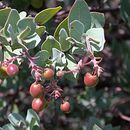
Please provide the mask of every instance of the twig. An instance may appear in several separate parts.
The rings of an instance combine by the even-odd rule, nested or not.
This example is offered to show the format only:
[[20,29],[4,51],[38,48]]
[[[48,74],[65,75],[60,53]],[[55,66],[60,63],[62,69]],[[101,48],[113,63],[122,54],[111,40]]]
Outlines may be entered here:
[[123,112],[117,111],[118,114],[120,118],[126,121],[130,122],[130,117],[127,116],[122,113]]

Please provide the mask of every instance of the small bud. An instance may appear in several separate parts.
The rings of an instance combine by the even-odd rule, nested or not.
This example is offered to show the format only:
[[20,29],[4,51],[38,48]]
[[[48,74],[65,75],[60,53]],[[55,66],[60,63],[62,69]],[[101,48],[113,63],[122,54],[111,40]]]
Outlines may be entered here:
[[57,72],[56,75],[57,77],[61,77],[64,76],[65,72],[61,70]]
[[60,97],[61,95],[59,91],[57,90],[55,90],[54,97],[56,99]]

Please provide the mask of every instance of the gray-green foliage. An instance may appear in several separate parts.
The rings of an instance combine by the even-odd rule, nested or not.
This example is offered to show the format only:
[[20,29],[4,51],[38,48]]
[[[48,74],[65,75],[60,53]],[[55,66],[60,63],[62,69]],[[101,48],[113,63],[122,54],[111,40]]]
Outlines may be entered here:
[[8,120],[11,122],[5,125],[0,128],[2,130],[24,130],[24,129],[28,130],[32,130],[36,129],[34,130],[38,129],[36,130],[40,129],[40,120],[36,112],[31,109],[28,109],[26,117],[26,119],[21,116],[20,114],[16,113],[12,113],[8,115]]
[[[73,55],[77,54],[82,56],[86,47],[86,36],[90,41],[90,45],[92,49],[92,53],[102,51],[105,41],[104,34],[104,30],[103,28],[105,21],[104,15],[100,13],[94,12],[90,12],[87,3],[83,0],[76,0],[70,11],[68,17],[59,24],[54,33],[54,36],[50,35],[46,37],[45,41],[41,41],[41,37],[46,30],[45,23],[49,21],[61,8],[61,7],[52,8],[46,9],[37,14],[34,18],[30,16],[27,16],[26,12],[21,12],[19,13],[16,9],[6,8],[0,11],[0,19],[1,17],[0,24],[0,43],[4,48],[4,52],[0,47],[0,61],[1,61],[14,55],[20,55],[21,51],[29,50],[39,46],[40,49],[35,55],[36,58],[34,62],[41,67],[44,67],[49,64],[54,66],[56,70],[61,69],[72,70],[77,64],[75,59]],[[30,130],[38,129],[39,125],[39,119],[36,113],[32,110],[28,110],[26,120],[20,115],[15,113],[12,113],[8,116],[10,124],[5,125],[0,129],[9,130],[10,127],[13,130],[17,129],[22,130],[20,129],[26,128]],[[78,75],[73,73],[66,75],[66,79],[70,80],[74,83],[78,76]],[[101,130],[95,124],[93,130]]]

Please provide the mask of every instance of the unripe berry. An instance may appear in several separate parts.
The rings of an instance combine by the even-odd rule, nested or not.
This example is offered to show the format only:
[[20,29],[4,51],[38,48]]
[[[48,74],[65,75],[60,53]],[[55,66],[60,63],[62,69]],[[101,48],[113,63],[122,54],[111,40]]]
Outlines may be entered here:
[[68,101],[64,101],[60,106],[60,110],[63,112],[69,112],[70,110],[70,103]]
[[30,86],[30,90],[29,91],[32,97],[40,97],[38,96],[42,95],[43,91],[43,86],[40,84],[34,83]]
[[43,74],[42,73],[42,77],[49,80],[50,79],[54,76],[54,71],[53,70],[49,68],[45,68],[45,70]]
[[0,78],[4,78],[8,77],[7,71],[7,67],[3,66],[1,66],[0,69]]
[[61,77],[64,76],[65,72],[61,70],[57,72],[56,75],[57,77]]
[[9,64],[7,68],[7,74],[12,77],[16,75],[17,73],[18,75],[19,70],[18,66],[14,64]]
[[42,98],[34,98],[32,102],[32,109],[37,112],[38,112],[42,111],[44,106],[44,102]]
[[93,87],[97,85],[98,81],[99,80],[97,75],[93,75],[89,73],[86,73],[84,77],[84,84],[88,87]]

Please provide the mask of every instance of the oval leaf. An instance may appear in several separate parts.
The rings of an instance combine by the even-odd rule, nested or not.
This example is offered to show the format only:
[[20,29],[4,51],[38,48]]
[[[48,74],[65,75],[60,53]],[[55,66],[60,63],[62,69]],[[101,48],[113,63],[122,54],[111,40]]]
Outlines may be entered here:
[[44,33],[46,31],[46,27],[44,26],[38,26],[36,29],[36,33],[41,37]]
[[54,38],[55,36],[56,40],[59,40],[59,33],[62,28],[64,28],[69,35],[68,24],[68,17],[66,18],[59,24],[54,33]]
[[104,27],[105,21],[105,17],[103,13],[95,12],[91,12],[92,21],[91,24],[91,28],[97,27],[95,28]]
[[10,113],[12,114],[9,114],[8,118],[12,125],[16,126],[17,127],[26,128],[26,124],[23,117],[19,114],[15,113]]
[[11,124],[7,124],[2,127],[4,130],[16,130]]
[[70,42],[65,39],[69,36],[68,35],[65,29],[63,28],[62,28],[59,33],[59,43],[60,41],[62,51],[67,51],[71,46]]
[[91,26],[91,17],[87,3],[83,0],[76,0],[74,4],[71,9],[68,18],[69,16],[69,26],[70,24],[70,23],[74,21],[74,20],[78,20],[82,23],[84,24],[85,30],[86,32]]
[[41,47],[41,50],[47,50],[48,51],[50,56],[52,55],[52,48],[57,48],[55,49],[61,50],[60,43],[52,36],[48,36],[47,38],[43,43]]
[[33,18],[27,17],[23,19],[18,21],[17,25],[19,29],[19,32],[24,31],[27,27],[28,26],[31,30],[29,35],[35,34],[34,33],[36,29],[36,24],[34,22]]
[[35,62],[38,66],[43,67],[46,65],[46,61],[49,59],[49,55],[48,51],[44,50],[40,51],[34,56],[38,58],[34,60],[36,61]]
[[65,54],[64,53],[60,51],[55,48],[53,48],[52,51],[53,53],[52,58],[53,62],[57,63],[56,64],[56,68],[58,66],[65,66],[66,65],[66,61]]
[[92,47],[93,52],[94,51],[98,51],[96,52],[101,51],[102,51],[103,47],[104,49],[105,38],[104,33],[104,29],[102,28],[93,28],[89,29],[86,33],[86,35],[91,39],[90,43]]
[[1,44],[6,45],[10,45],[6,38],[5,37],[1,35],[0,38],[0,40]]
[[45,23],[51,19],[58,11],[62,9],[62,8],[60,5],[59,7],[53,8],[49,8],[42,11],[35,16],[35,22],[41,25],[45,24]]
[[39,126],[40,125],[40,121],[39,117],[36,112],[31,109],[28,109],[26,119],[26,123],[27,121],[30,125],[33,119],[33,125],[35,125]]
[[18,11],[14,9],[12,9],[9,14],[8,18],[5,24],[3,31],[5,36],[9,37],[10,36],[8,31],[7,30],[9,26],[10,24],[12,28],[13,28],[14,32],[14,34],[15,34],[19,33],[18,32],[17,26],[16,25],[18,21],[20,18]]
[[75,20],[71,23],[70,24],[70,36],[74,38],[75,40],[80,41],[81,41],[81,37],[84,32],[84,26],[80,21],[76,20]]
[[2,29],[3,28],[5,24],[9,14],[11,10],[11,8],[4,8],[6,9],[1,9],[0,12],[0,20],[1,18],[0,23],[0,29]]

